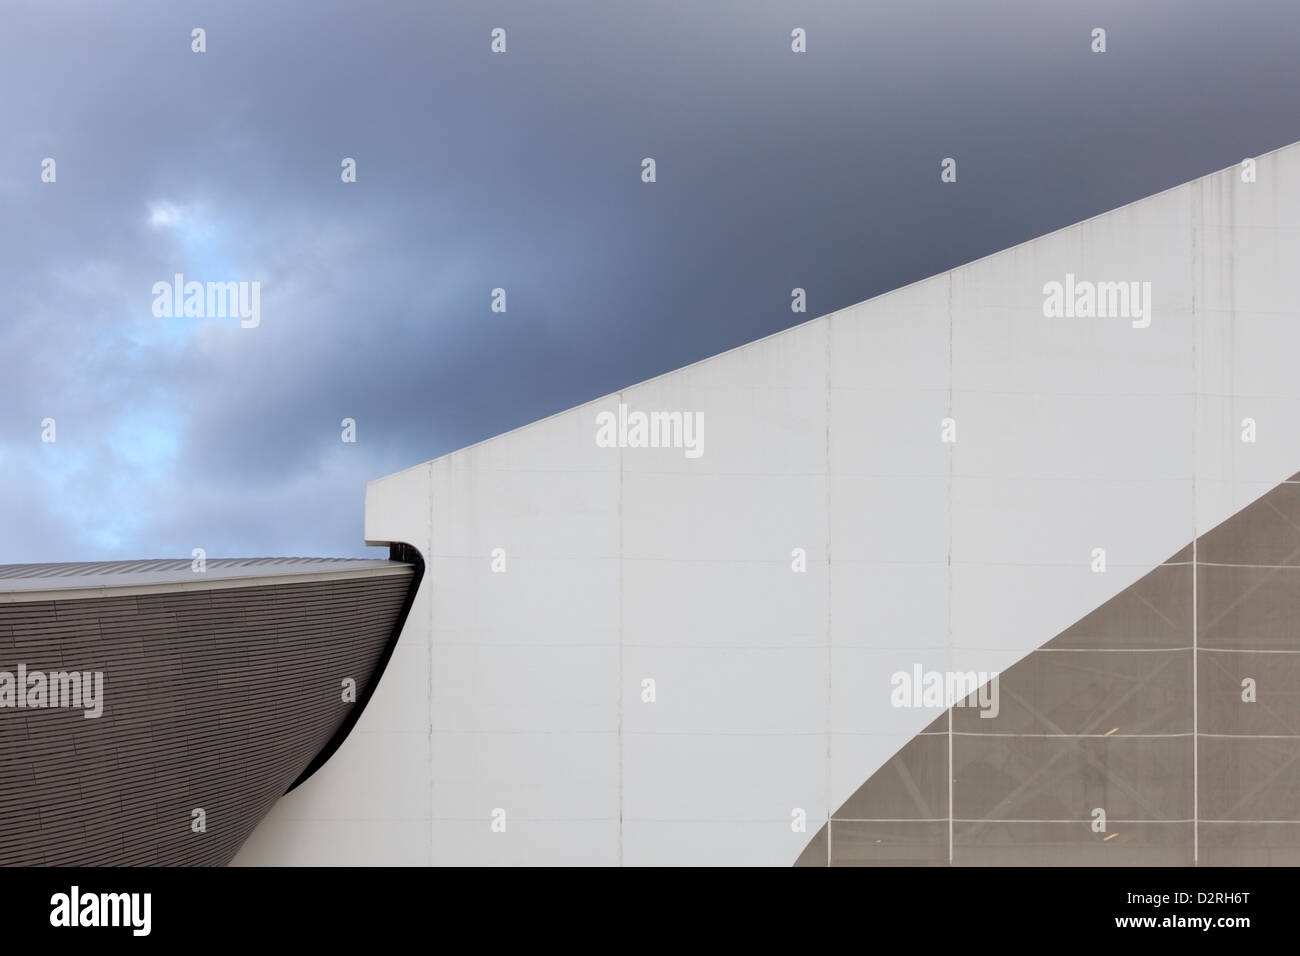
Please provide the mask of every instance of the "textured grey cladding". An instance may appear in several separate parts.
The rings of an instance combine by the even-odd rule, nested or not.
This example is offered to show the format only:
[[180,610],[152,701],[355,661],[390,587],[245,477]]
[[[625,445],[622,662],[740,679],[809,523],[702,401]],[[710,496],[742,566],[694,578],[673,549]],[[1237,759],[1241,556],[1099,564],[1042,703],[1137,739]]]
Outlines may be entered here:
[[[354,707],[362,706],[407,600],[415,569],[405,563],[276,559],[250,562],[208,561],[208,571],[267,576],[256,585],[129,593],[130,589],[48,601],[29,593],[0,605],[0,670],[104,672],[103,716],[89,720],[80,709],[0,707],[0,865],[225,865],[278,799],[333,739]],[[67,580],[130,583],[191,574],[189,561],[43,566],[33,575],[11,566],[0,570],[4,582],[37,582],[63,595]],[[356,680],[358,705],[342,701],[343,679]],[[311,572],[353,571],[353,576],[298,580]],[[191,829],[196,808],[206,815],[206,833]]]
[[1300,541],[1300,478],[1297,473],[1213,529],[998,676],[1001,705],[992,717],[966,705],[948,709],[881,767],[832,816],[796,861],[800,865],[1215,865],[1300,865]]

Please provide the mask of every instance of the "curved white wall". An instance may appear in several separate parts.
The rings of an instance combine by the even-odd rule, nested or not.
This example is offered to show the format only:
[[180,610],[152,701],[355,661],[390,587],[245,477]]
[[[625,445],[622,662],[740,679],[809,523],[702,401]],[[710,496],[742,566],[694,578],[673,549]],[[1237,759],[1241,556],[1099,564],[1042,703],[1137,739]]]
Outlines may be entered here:
[[[1291,278],[1300,259],[1300,147],[1260,156],[1254,184],[1232,168],[370,484],[367,493],[366,539],[419,546],[428,565],[421,593],[378,691],[346,744],[312,780],[282,800],[241,853],[237,863],[543,864],[790,864],[838,804],[941,711],[891,708],[889,675],[901,669],[1000,671],[1114,595],[1180,548],[1300,469],[1300,313]],[[703,412],[704,454],[690,459],[680,449],[598,448],[595,417],[624,403],[632,410]],[[1145,329],[1124,318],[1044,318],[1044,282],[1078,280],[1150,282],[1154,314]],[[791,549],[807,551],[807,573],[791,571]],[[1107,549],[1107,573],[1090,570],[1095,547]],[[945,417],[956,419],[956,444],[939,440]],[[1259,424],[1255,444],[1239,439],[1245,417]],[[656,681],[657,702],[642,703],[642,679]],[[793,809],[807,810],[807,832],[792,831]],[[506,573],[491,570],[494,548],[505,549]],[[506,832],[492,831],[494,809],[506,810]]]

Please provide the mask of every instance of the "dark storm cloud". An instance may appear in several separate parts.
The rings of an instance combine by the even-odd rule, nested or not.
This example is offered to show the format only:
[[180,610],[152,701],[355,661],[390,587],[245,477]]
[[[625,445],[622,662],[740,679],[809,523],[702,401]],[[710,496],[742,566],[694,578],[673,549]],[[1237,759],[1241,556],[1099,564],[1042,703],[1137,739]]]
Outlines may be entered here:
[[[1272,3],[717,3],[100,3],[10,2],[0,40],[0,200],[9,309],[0,330],[0,478],[5,492],[0,561],[209,554],[362,553],[362,485],[369,480],[1299,139],[1295,7]],[[262,282],[262,326],[153,317],[151,286],[179,271],[189,279]],[[489,55],[488,31],[507,28],[509,53]],[[789,312],[791,287],[808,289],[808,317]],[[1088,52],[1091,27],[1108,29],[1109,53]],[[939,183],[939,159],[958,159],[958,184]],[[342,157],[358,159],[359,183],[338,182]],[[658,160],[658,183],[638,181],[642,156]],[[58,184],[38,181],[43,156],[58,160]],[[191,27],[206,28],[209,53],[189,52]],[[792,27],[808,30],[809,53],[789,52]],[[509,312],[489,312],[489,291],[507,288]],[[342,418],[357,419],[359,443],[339,442]],[[58,421],[55,445],[39,442],[44,417]]]

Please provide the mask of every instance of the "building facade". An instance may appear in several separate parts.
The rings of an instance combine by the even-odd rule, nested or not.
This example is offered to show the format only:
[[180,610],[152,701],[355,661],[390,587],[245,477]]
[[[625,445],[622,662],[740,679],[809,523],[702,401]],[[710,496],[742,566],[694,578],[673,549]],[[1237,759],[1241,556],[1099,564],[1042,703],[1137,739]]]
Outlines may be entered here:
[[[1293,664],[1300,653],[1300,521],[1291,504],[1300,463],[1300,319],[1292,276],[1300,254],[1300,148],[1288,147],[1177,188],[370,484],[366,537],[414,546],[428,567],[394,663],[352,737],[319,775],[275,807],[239,862],[465,864],[1295,863],[1300,857],[1300,808],[1292,784],[1300,752]],[[998,707],[905,690],[934,676],[996,693]]]
[[[135,615],[104,667],[138,675],[110,722],[1,713],[10,768],[9,861],[36,860],[13,833],[38,824],[57,837],[41,860],[56,863],[121,832],[62,823],[80,807],[121,808],[142,842],[108,849],[142,862],[225,862],[242,864],[957,865],[1044,863],[1177,865],[1299,862],[1300,660],[1300,314],[1292,278],[1300,253],[1300,148],[1294,145],[369,484],[365,537],[394,549],[395,564],[365,583],[314,591],[310,580],[164,597],[26,598],[0,608],[0,639],[45,667],[96,654],[95,634]],[[333,700],[341,674],[375,688],[344,740]],[[219,842],[186,836],[193,807],[228,822]],[[182,700],[167,712],[153,688],[193,679]],[[125,637],[156,625],[158,642]]]
[[342,741],[384,667],[419,566],[408,562],[316,559],[222,559],[197,566],[190,561],[152,561],[0,567],[0,865],[226,865],[278,799],[313,772]]

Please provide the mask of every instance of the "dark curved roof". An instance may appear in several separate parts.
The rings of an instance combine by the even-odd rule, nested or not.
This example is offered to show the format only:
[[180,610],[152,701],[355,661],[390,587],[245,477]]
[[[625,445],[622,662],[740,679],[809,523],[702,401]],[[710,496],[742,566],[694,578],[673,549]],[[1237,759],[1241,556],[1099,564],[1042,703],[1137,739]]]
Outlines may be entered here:
[[285,583],[286,578],[315,580],[409,573],[412,567],[405,562],[377,559],[286,557],[265,558],[208,558],[203,572],[194,572],[191,559],[172,559],[8,565],[0,565],[0,601],[38,593],[46,600],[48,592],[101,591],[127,589],[136,592],[231,586],[237,581],[242,587],[262,583]]

